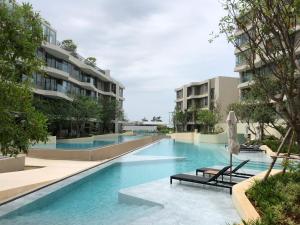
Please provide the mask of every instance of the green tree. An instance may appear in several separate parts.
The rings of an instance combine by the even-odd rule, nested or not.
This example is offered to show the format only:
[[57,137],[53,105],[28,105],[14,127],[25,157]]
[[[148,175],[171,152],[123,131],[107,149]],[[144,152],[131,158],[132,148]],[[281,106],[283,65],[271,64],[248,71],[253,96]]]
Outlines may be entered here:
[[[254,83],[250,88],[259,88],[261,96],[265,104],[272,102],[276,105],[275,110],[286,122],[288,126],[292,128],[296,135],[297,142],[300,143],[300,80],[298,74],[300,70],[300,62],[298,58],[297,50],[300,46],[300,40],[296,31],[300,16],[300,0],[288,0],[290,1],[275,0],[271,1],[267,0],[223,0],[223,6],[227,13],[220,21],[219,26],[220,29],[219,34],[225,34],[229,42],[233,44],[238,50],[240,55],[245,63],[246,68],[253,74]],[[246,41],[243,45],[239,42],[241,37],[236,34],[236,27],[241,30]]]
[[[30,144],[40,141],[46,141],[47,137],[47,119],[32,106],[32,99],[33,97],[26,79],[25,74],[30,78],[31,74],[40,70],[42,63],[36,56],[36,49],[42,44],[43,38],[41,23],[41,19],[38,13],[34,12],[31,5],[26,3],[16,5],[15,1],[1,1],[0,6],[0,90],[0,138],[1,152],[5,155],[15,155],[22,151],[26,152]],[[25,82],[21,83],[22,79]]]
[[206,133],[213,132],[214,130],[215,125],[219,122],[220,118],[219,119],[218,113],[214,112],[215,111],[208,110],[204,109],[206,110],[199,110],[199,112],[197,114],[197,122],[201,125],[202,125],[204,129],[204,133]]
[[[53,131],[53,135],[60,137],[62,136],[62,128],[64,124],[66,124],[70,125],[70,131],[72,130],[72,124],[73,122],[71,117],[72,115],[72,103],[69,101],[61,99],[47,99],[47,100],[35,98],[33,102],[36,109],[41,112],[48,118],[48,122],[50,126],[50,130],[53,130],[51,129],[54,125],[55,126],[55,130]],[[70,137],[70,132],[69,134]]]
[[174,114],[173,119],[176,131],[186,131],[187,129],[188,118],[189,114],[188,116],[188,111],[186,110],[184,111],[180,110],[176,110]]
[[246,123],[247,123],[249,129],[252,134],[256,134],[256,131],[252,126],[250,126],[257,122],[260,128],[261,139],[264,139],[265,130],[267,126],[271,127],[275,129],[280,133],[282,132],[281,127],[278,123],[278,117],[272,104],[264,104],[244,102],[242,103],[234,103],[229,105],[228,107],[228,111],[234,111],[239,121]]
[[106,98],[102,100],[100,104],[101,106],[101,112],[99,118],[102,123],[103,127],[102,133],[108,133],[112,131],[112,122],[116,121],[117,120],[122,120],[123,118],[123,113],[121,109],[120,105],[118,101],[114,99],[113,100],[111,99]]
[[30,144],[34,144],[40,141],[47,141],[47,120],[45,116],[41,113],[36,110],[32,105],[32,94],[29,88],[21,84],[17,84],[10,82],[0,81],[0,93],[1,91],[0,100],[0,139],[1,151],[3,155],[16,155],[20,152],[24,152],[26,153]]
[[76,128],[76,133],[77,137],[79,137],[84,133],[84,129],[87,122],[91,120],[96,120],[97,117],[98,119],[98,115],[100,112],[99,104],[94,100],[90,99],[89,97],[83,96],[76,96],[72,103],[72,109],[71,114],[75,124]]

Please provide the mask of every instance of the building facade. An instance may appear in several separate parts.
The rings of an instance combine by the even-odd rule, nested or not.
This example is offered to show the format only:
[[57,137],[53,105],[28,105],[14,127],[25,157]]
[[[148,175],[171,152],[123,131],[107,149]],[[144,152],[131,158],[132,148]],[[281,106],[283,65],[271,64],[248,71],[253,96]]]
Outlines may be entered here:
[[[72,101],[74,97],[78,95],[90,97],[101,102],[102,99],[113,99],[117,100],[121,109],[123,109],[123,101],[125,100],[123,96],[124,86],[110,76],[110,71],[101,69],[96,66],[88,64],[85,59],[76,53],[65,50],[57,40],[57,33],[47,22],[42,23],[45,40],[42,45],[37,51],[37,56],[45,62],[45,66],[42,67],[43,73],[37,73],[33,74],[33,91],[36,97],[41,97],[45,99],[63,99],[68,101]],[[120,125],[120,121],[115,121],[115,132],[118,132]]]
[[[251,54],[249,49],[247,48],[248,38],[247,34],[237,27],[236,34],[237,39],[236,43],[238,47],[235,49],[236,63],[234,71],[239,73],[240,78],[240,82],[238,86],[240,98],[241,102],[244,99],[250,89],[250,87],[253,83],[253,74],[251,71],[247,61],[245,55]],[[267,76],[272,75],[272,71],[273,64],[265,65],[261,62],[260,58],[256,54],[254,63],[257,74],[263,75]],[[300,23],[298,20],[295,30],[295,37],[296,41],[294,42],[300,41]],[[295,49],[296,56],[298,57],[298,61],[300,65],[300,48]],[[298,72],[299,76],[300,74],[299,70]]]
[[[239,93],[237,87],[239,83],[239,78],[231,77],[220,76],[213,78],[199,82],[193,82],[185,85],[179,88],[175,89],[176,95],[176,109],[183,111],[191,111],[195,109],[200,110],[206,109],[209,110],[213,110],[217,107],[219,108],[221,116],[221,120],[223,120],[219,122],[224,122],[226,117],[227,108],[229,104],[239,101]],[[199,127],[197,123],[195,118],[191,117],[188,122],[187,130],[191,130],[195,129]]]

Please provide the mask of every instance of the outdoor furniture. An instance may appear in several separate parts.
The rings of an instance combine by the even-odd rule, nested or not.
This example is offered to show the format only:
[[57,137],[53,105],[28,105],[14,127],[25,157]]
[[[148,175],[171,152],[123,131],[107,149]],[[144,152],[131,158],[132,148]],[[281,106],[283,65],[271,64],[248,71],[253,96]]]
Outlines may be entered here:
[[[196,176],[195,175],[181,174],[177,174],[170,177],[170,184],[172,184],[172,181],[175,180],[183,181],[188,182],[201,184],[218,187],[226,188],[230,190],[230,194],[232,194],[232,186],[236,184],[237,183],[225,181],[224,182],[223,177],[224,173],[231,167],[229,166],[227,166],[222,169],[216,174],[209,178]],[[221,175],[222,176],[222,180],[218,180],[218,179]]]
[[[231,171],[225,171],[223,175],[221,176],[229,176],[241,178],[248,178],[254,176],[253,174],[242,173],[236,172],[246,164],[251,160],[245,160],[238,165]],[[211,168],[201,168],[196,170],[196,174],[197,176],[199,172],[203,174],[203,177],[206,174],[212,175],[216,174],[220,171],[219,169]]]
[[260,149],[260,146],[258,145],[246,145],[242,144],[240,147],[240,151],[243,152],[265,152],[265,150]]

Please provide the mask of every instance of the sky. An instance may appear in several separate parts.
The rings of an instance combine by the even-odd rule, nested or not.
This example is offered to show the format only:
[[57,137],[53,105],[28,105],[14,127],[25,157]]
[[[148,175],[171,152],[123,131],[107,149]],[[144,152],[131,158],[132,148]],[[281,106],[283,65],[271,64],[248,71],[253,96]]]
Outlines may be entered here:
[[161,116],[165,122],[169,122],[169,112],[173,111],[175,106],[175,93],[174,89],[187,83],[199,81],[218,76],[239,76],[233,72],[235,63],[234,48],[226,41],[225,37],[221,37],[209,44],[210,32],[218,30],[218,22],[224,13],[219,0],[75,0],[53,0],[49,1],[35,0],[25,0],[32,4],[33,8],[57,30],[57,40],[72,39],[78,45],[77,52],[84,57],[92,56],[97,58],[97,65],[101,68],[111,70],[111,76],[121,82],[125,87],[124,94],[125,98],[124,107],[126,117],[132,121],[140,120],[144,117],[150,119],[154,116]]

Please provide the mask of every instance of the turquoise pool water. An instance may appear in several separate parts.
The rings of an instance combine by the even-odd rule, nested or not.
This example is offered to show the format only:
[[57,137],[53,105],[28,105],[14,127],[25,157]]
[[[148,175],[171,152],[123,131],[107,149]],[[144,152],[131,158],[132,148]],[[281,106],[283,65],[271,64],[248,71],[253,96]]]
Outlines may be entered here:
[[129,136],[121,135],[114,138],[108,139],[98,140],[91,142],[79,143],[73,142],[75,143],[66,143],[58,142],[55,144],[38,144],[33,146],[33,148],[57,149],[70,150],[82,150],[86,149],[97,148],[115,144],[123,143],[129,141],[139,139],[144,137],[146,137],[141,135]]
[[[173,174],[193,171],[197,168],[202,167],[228,164],[229,159],[228,154],[225,150],[223,145],[202,144],[198,145],[176,142],[166,139],[144,149],[136,154],[141,155],[170,156],[175,156],[186,157],[186,160],[178,160],[154,162],[133,162],[115,163],[80,180],[19,209],[1,218],[0,219],[0,225],[8,225],[12,224],[17,225],[31,224],[38,225],[46,224],[53,225],[71,225],[87,224],[91,225],[108,224],[112,225],[119,224],[127,224],[134,219],[158,209],[154,207],[135,204],[126,204],[118,202],[118,192],[120,189],[168,177]],[[248,167],[263,170],[267,166],[263,164],[249,164]]]

